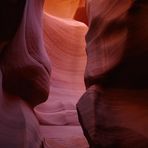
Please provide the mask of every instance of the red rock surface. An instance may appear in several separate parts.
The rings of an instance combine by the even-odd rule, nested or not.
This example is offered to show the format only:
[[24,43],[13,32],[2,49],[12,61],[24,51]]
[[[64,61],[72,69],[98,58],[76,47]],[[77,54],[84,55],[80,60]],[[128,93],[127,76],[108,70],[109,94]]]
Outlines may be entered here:
[[132,1],[124,0],[120,1],[116,0],[110,0],[106,1],[100,0],[90,0],[87,6],[87,11],[89,23],[88,30],[86,37],[86,41],[87,63],[85,73],[85,80],[87,88],[86,92],[81,98],[77,105],[79,116],[79,120],[83,128],[84,133],[88,141],[92,148],[105,147],[110,148],[114,147],[119,148],[131,147],[142,148],[148,147],[148,130],[147,128],[148,120],[147,116],[148,112],[147,106],[148,102],[147,100],[148,96],[148,67],[146,66],[148,63],[148,44],[147,39],[148,35],[148,31],[147,27],[148,23],[148,10],[147,1],[135,1],[133,4]]

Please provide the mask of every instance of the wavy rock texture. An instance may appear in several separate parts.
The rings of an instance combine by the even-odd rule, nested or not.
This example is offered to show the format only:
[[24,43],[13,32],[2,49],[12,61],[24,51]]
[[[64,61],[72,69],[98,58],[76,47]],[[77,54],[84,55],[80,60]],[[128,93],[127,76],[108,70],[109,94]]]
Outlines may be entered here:
[[41,20],[42,22],[42,13],[43,1],[36,2],[35,0],[26,0],[26,4],[24,9],[24,13],[20,24],[14,37],[10,43],[5,49],[1,58],[0,64],[3,75],[3,86],[6,91],[14,95],[20,96],[22,98],[27,101],[30,105],[34,106],[44,101],[48,98],[49,91],[50,65],[49,59],[47,53],[44,48],[43,42],[42,31]]
[[84,133],[89,143],[92,148],[129,148],[133,147],[138,148],[143,148],[148,147],[148,131],[147,127],[148,121],[147,115],[148,111],[147,107],[148,103],[148,67],[146,66],[148,63],[148,42],[147,44],[148,31],[147,27],[148,23],[148,8],[147,1],[134,1],[134,2],[126,0],[121,1],[115,0],[102,1],[96,0],[90,0],[87,4],[87,12],[89,20],[89,29],[86,36],[86,40],[87,62],[85,74],[85,79],[87,90],[79,101],[77,105],[79,116],[79,120],[83,128]]
[[78,100],[85,90],[84,81],[83,76],[84,78],[84,71],[86,63],[85,42],[84,38],[87,30],[87,26],[83,23],[70,19],[64,19],[45,13],[44,16],[44,34],[45,46],[49,57],[51,61],[51,68],[52,70],[50,82],[50,94],[48,100],[44,103],[36,107],[35,108],[35,112],[41,124],[56,125],[64,125],[68,124],[75,125],[79,124],[78,122],[76,109],[75,106]]
[[[50,65],[48,56],[43,44],[42,31],[41,20],[42,22],[42,13],[43,1],[30,0],[22,1],[16,0],[10,1],[6,0],[0,4],[5,3],[4,8],[0,9],[1,23],[1,28],[3,25],[3,32],[0,38],[2,39],[0,42],[1,46],[6,48],[1,49],[0,56],[0,148],[41,148],[42,142],[42,137],[40,131],[40,127],[37,119],[33,111],[30,106],[34,106],[46,100],[48,96],[49,91],[49,87]],[[3,18],[3,12],[6,12],[5,17],[7,16],[8,18]],[[6,41],[1,44],[2,40]],[[5,40],[9,38],[9,42]],[[13,18],[9,18],[10,16]],[[3,37],[3,33],[5,34]]]

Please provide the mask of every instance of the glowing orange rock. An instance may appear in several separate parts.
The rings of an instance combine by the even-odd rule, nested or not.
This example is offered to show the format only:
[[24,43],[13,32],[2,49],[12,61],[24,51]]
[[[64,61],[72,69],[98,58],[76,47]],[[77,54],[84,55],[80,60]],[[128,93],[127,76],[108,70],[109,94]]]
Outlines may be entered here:
[[76,11],[79,6],[79,1],[81,0],[46,0],[45,3],[44,8],[46,12],[55,16],[66,18],[73,18],[74,15]]

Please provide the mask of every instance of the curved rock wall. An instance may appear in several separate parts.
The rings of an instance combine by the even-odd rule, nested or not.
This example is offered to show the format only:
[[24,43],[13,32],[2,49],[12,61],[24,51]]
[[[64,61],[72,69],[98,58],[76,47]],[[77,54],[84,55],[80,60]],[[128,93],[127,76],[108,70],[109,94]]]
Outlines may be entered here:
[[85,42],[85,35],[87,31],[87,27],[85,24],[72,19],[65,19],[58,17],[52,15],[44,12],[44,34],[45,46],[49,57],[51,61],[51,70],[52,68],[50,83],[50,94],[48,100],[44,103],[36,107],[35,111],[39,119],[41,124],[56,125],[64,125],[69,124],[74,125],[79,124],[77,119],[76,104],[80,97],[85,91],[84,80],[84,72],[86,63]]
[[148,66],[148,44],[147,40],[148,34],[148,5],[146,0],[137,1],[121,0],[122,1],[114,0],[88,0],[87,11],[89,23],[88,30],[86,37],[86,42],[87,62],[85,74],[85,82],[87,87],[86,91],[79,101],[77,107],[81,124],[85,135],[91,147],[94,148],[102,147],[101,148],[124,148],[131,147],[142,148],[148,147],[148,132],[147,128],[148,120],[147,116],[148,112],[147,106],[148,102]]

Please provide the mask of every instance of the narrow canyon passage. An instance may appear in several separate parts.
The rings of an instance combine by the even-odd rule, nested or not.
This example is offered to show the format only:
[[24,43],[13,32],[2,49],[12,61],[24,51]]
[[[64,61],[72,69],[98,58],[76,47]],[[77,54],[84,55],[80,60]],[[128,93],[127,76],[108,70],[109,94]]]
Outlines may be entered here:
[[54,0],[7,0],[1,1],[0,10],[0,16],[1,20],[0,27],[0,148],[94,148],[148,148],[148,67],[148,4],[148,0]]
[[85,47],[86,45],[85,40],[85,36],[88,29],[87,25],[83,22],[86,22],[85,13],[81,17],[81,13],[77,12],[78,8],[84,7],[84,1],[64,1],[59,3],[56,1],[46,1],[44,6],[43,23],[44,43],[51,63],[50,91],[49,96],[47,101],[35,107],[34,110],[38,118],[41,125],[41,130],[46,140],[47,147],[53,144],[53,148],[60,147],[63,145],[67,146],[67,148],[72,147],[87,147],[87,143],[83,135],[82,129],[79,124],[76,108],[76,104],[84,92],[85,92],[84,75],[86,64],[86,60],[87,60]]
[[85,92],[84,79],[84,72],[86,64],[85,40],[85,35],[87,30],[87,26],[83,23],[71,19],[67,19],[56,17],[47,13],[44,13],[44,36],[45,46],[49,56],[51,63],[51,67],[52,73],[51,71],[50,88],[50,92],[48,100],[44,103],[35,107],[35,111],[39,119],[42,124],[57,125],[65,125],[69,124],[75,125],[79,124],[77,120],[77,114],[75,106],[81,96]]

